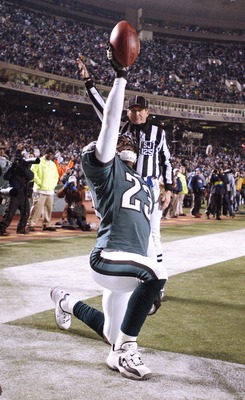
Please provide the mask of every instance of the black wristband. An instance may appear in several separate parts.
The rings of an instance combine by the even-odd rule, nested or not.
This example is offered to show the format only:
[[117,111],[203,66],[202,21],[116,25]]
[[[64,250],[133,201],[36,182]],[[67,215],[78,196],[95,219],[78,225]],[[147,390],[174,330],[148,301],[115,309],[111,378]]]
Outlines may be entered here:
[[85,83],[84,81],[86,89],[90,89],[94,87],[94,82],[93,84],[92,77],[91,79],[86,81]]
[[116,71],[116,76],[117,78],[121,78],[122,77],[126,79],[127,77],[127,70],[125,70],[121,69],[120,71],[120,69]]

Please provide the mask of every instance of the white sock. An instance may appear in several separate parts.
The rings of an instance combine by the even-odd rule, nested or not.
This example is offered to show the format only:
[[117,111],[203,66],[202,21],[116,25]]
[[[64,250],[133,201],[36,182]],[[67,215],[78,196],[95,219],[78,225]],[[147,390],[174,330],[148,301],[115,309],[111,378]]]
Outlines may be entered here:
[[121,345],[125,343],[126,342],[135,342],[137,341],[137,337],[130,336],[125,334],[121,331],[120,331],[119,335],[115,343],[115,350],[120,349]]
[[70,295],[66,296],[65,295],[65,299],[61,301],[60,305],[63,311],[67,312],[68,313],[73,314],[73,309],[75,305],[79,300],[76,299],[71,297]]

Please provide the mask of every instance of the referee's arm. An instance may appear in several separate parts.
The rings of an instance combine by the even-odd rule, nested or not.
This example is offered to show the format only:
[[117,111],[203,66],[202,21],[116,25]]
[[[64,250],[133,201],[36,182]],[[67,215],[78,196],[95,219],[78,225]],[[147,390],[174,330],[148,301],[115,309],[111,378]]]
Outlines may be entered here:
[[159,154],[159,159],[161,170],[166,191],[172,191],[172,168],[171,157],[166,138],[166,134],[164,130],[162,130],[162,145]]

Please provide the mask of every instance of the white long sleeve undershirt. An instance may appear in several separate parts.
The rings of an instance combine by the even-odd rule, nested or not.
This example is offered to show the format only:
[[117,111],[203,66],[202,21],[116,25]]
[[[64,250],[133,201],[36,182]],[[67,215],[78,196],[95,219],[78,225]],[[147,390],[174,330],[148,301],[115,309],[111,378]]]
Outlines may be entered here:
[[121,118],[123,109],[126,81],[124,78],[116,78],[114,81],[113,86],[108,97],[106,102],[104,111],[102,124],[101,129],[96,145],[95,154],[97,159],[104,164],[109,162],[114,158],[117,144]]

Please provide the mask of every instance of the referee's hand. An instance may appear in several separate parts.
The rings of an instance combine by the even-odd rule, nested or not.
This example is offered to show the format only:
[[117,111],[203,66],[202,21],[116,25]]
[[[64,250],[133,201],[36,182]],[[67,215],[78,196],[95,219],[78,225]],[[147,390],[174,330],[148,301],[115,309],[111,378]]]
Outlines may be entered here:
[[164,210],[169,206],[171,199],[171,191],[167,190],[167,192],[166,190],[164,194],[164,198],[161,209]]
[[89,74],[85,65],[81,60],[80,58],[77,58],[76,62],[77,66],[78,70],[77,68],[76,74],[82,77],[85,81],[90,79],[90,78]]

